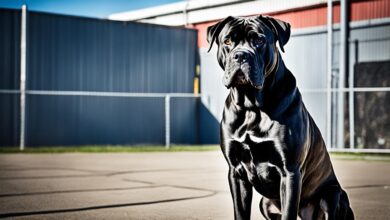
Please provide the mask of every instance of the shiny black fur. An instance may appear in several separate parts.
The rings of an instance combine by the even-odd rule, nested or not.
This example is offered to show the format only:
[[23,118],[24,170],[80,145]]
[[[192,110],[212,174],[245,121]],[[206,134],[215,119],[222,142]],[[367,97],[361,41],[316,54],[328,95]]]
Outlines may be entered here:
[[322,137],[318,128],[303,104],[300,92],[297,88],[295,78],[285,66],[276,46],[277,41],[282,52],[290,36],[290,24],[270,17],[260,17],[242,18],[230,17],[208,28],[208,40],[211,48],[214,42],[218,45],[218,61],[221,67],[225,71],[223,82],[230,92],[226,100],[221,123],[221,148],[229,166],[228,178],[233,199],[235,219],[250,219],[252,194],[253,188],[263,196],[260,202],[260,211],[266,219],[297,219],[298,215],[302,219],[354,219],[346,192],[342,189],[334,173],[331,162]]

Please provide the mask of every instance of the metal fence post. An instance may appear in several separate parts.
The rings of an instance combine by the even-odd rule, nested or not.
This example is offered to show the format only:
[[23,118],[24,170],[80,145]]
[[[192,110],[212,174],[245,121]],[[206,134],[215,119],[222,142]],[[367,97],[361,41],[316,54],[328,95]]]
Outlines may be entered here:
[[327,59],[327,105],[326,126],[326,142],[327,148],[332,148],[331,137],[332,139],[331,128],[331,123],[332,99],[331,101],[332,96],[331,92],[332,84],[332,76],[333,46],[333,9],[332,0],[328,0],[327,5]]
[[348,0],[341,0],[340,3],[340,51],[339,74],[339,86],[340,92],[339,90],[338,109],[338,130],[337,147],[341,147],[345,148],[344,144],[344,134],[345,136],[344,127],[344,98],[345,94],[343,90],[345,87],[345,78],[347,70],[348,62],[347,58],[348,44],[348,35],[347,31],[348,27],[348,19],[347,15],[348,5]]
[[349,106],[348,104],[349,110],[349,136],[350,134],[349,140],[350,144],[350,148],[353,149],[355,148],[355,139],[354,141],[355,133],[355,125],[354,120],[355,116],[354,111],[354,90],[353,92],[354,84],[354,71],[350,71],[349,78]]
[[27,9],[26,5],[23,5],[21,11],[21,42],[20,47],[21,51],[20,60],[20,150],[24,150],[25,146],[25,111],[26,83],[26,28],[27,22],[26,24],[27,16]]
[[169,149],[170,147],[170,95],[168,94],[166,95],[165,96],[165,145],[166,149]]

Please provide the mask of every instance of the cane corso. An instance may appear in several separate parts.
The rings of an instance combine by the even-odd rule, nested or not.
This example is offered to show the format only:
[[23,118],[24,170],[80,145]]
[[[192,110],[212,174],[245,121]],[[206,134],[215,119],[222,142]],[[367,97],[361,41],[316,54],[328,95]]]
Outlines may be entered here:
[[250,219],[252,194],[253,188],[262,195],[259,207],[262,214],[266,219],[355,219],[346,193],[341,187],[335,175],[329,155],[320,132],[304,105],[294,77],[286,67],[276,45],[277,41],[282,52],[290,37],[290,25],[283,21],[265,16],[247,18],[237,17],[228,17],[207,29],[207,39],[211,48],[215,42],[218,47],[217,57],[219,64],[224,71],[223,82],[230,92],[225,102],[221,124],[221,148],[229,166],[228,178],[234,206],[234,213],[235,219]]

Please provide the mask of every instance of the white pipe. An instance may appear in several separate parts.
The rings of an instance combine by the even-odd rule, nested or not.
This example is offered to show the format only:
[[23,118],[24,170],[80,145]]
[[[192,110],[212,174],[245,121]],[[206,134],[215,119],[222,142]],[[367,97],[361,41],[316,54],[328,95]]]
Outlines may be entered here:
[[[347,0],[341,0],[340,15],[340,49],[339,72],[339,89],[345,89],[345,79],[347,67],[347,45],[348,47],[347,34],[348,23],[347,12]],[[337,135],[338,133],[337,142],[337,147],[345,147],[344,144],[344,93],[340,92],[338,98],[338,106]]]
[[187,27],[189,23],[188,22],[188,12],[189,0],[186,0],[186,3],[183,10],[184,19],[184,23],[185,27]]
[[26,92],[26,30],[27,22],[26,24],[27,18],[27,6],[23,4],[21,11],[21,42],[20,47],[21,51],[20,60],[20,150],[24,150],[25,146],[25,107],[26,100],[25,102]]
[[170,147],[170,95],[166,95],[165,98],[165,145],[166,149],[169,149]]
[[[349,71],[349,131],[350,137],[349,135],[350,148],[353,149],[355,148],[355,127],[354,118],[355,120],[354,113],[354,89],[353,91],[354,83],[354,71],[352,70],[353,71]],[[358,55],[356,54],[355,54],[356,56]]]
[[327,5],[327,105],[326,126],[326,144],[328,148],[332,148],[331,143],[331,111],[332,107],[331,100],[332,95],[331,94],[332,73],[333,49],[333,7],[332,0],[328,0]]

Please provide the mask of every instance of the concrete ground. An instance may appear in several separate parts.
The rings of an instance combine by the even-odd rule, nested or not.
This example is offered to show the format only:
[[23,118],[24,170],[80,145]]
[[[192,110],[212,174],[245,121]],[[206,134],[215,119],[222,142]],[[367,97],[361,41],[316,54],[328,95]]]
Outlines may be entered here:
[[[172,220],[179,219],[233,219],[233,209],[227,182],[227,169],[225,161],[220,152],[176,152],[172,153],[128,153],[94,154],[80,153],[58,154],[6,154],[0,155],[0,218],[29,219],[166,219]],[[339,179],[349,195],[357,219],[389,219],[390,213],[390,162],[340,160],[334,159],[334,167]],[[258,209],[259,195],[253,197],[252,219],[262,219]]]

